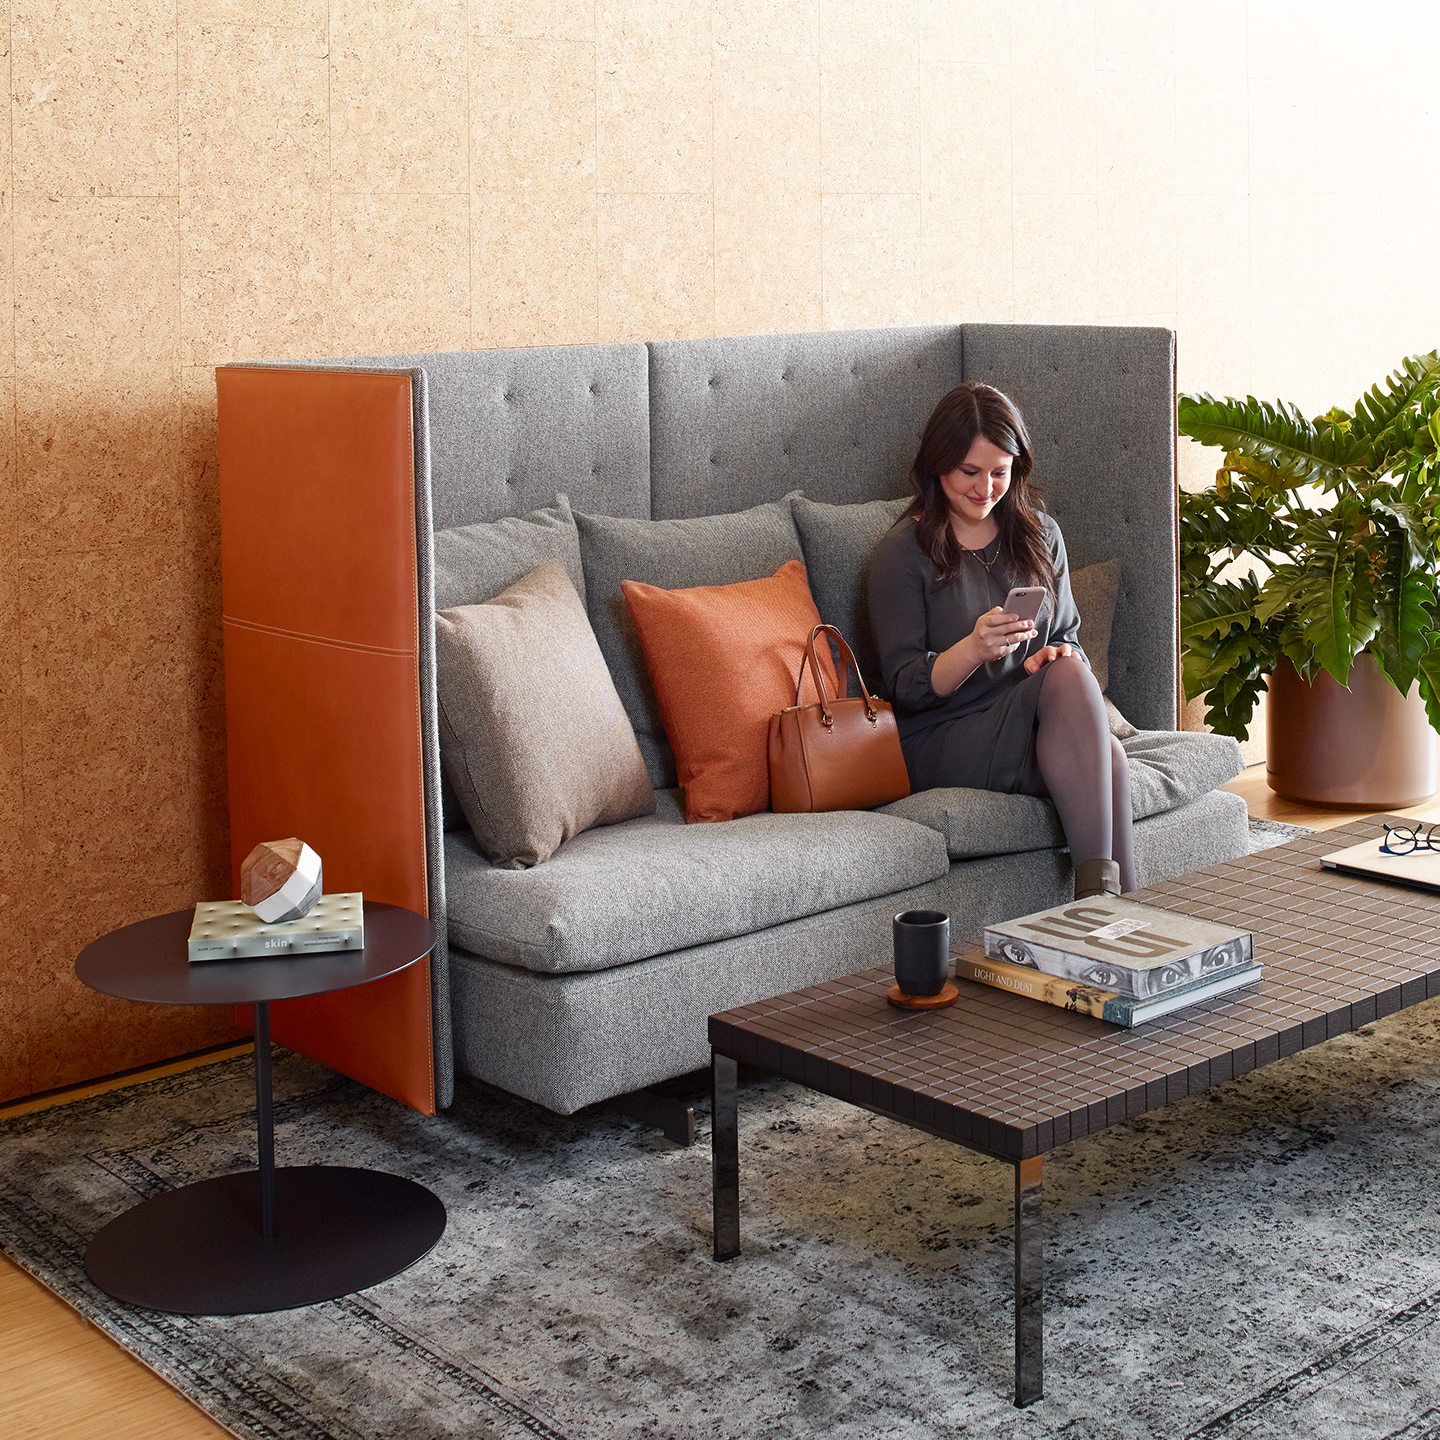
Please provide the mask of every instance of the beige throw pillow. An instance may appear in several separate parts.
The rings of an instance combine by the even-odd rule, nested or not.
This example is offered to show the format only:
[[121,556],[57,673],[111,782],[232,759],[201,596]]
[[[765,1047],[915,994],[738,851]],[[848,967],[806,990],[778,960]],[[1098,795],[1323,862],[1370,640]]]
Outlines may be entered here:
[[1122,740],[1138,733],[1108,697],[1108,654],[1121,569],[1119,560],[1110,560],[1085,567],[1070,574],[1071,591],[1081,618],[1079,638],[1104,696],[1111,734]]
[[487,602],[440,611],[436,616],[437,679],[442,764],[483,854],[499,868],[518,869],[542,863],[565,841],[591,827],[654,813],[655,800],[632,726],[619,699],[581,601],[563,563],[551,559]]

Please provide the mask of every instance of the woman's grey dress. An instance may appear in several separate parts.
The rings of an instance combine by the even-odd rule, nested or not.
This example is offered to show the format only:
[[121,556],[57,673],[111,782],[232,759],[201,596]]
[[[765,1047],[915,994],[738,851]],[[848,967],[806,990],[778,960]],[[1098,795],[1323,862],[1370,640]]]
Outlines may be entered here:
[[1008,655],[979,667],[949,696],[938,696],[931,686],[931,672],[936,656],[969,635],[981,614],[1003,603],[1011,587],[1027,583],[998,560],[988,572],[974,555],[966,556],[955,580],[945,585],[917,541],[913,517],[901,519],[881,540],[872,555],[868,600],[884,678],[893,706],[913,790],[949,786],[1048,795],[1035,758],[1036,710],[1047,666],[1031,677],[1024,674],[1024,660],[1047,644],[1067,643],[1089,664],[1077,641],[1080,619],[1070,588],[1067,555],[1059,528],[1049,516],[1042,516],[1055,578],[1054,604],[1047,595],[1035,624],[1038,635]]

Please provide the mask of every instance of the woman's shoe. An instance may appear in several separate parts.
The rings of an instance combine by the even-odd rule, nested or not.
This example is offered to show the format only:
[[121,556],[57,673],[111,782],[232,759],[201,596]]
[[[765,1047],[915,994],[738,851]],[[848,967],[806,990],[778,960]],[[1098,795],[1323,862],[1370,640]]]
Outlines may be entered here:
[[1119,896],[1121,892],[1119,865],[1111,859],[1093,859],[1076,864],[1074,896],[1078,900],[1104,895]]

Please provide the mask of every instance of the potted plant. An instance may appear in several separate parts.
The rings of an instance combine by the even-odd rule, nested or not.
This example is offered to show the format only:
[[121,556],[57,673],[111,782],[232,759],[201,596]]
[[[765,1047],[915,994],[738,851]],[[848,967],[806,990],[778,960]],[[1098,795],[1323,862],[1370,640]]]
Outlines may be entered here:
[[[1180,496],[1182,669],[1186,698],[1207,695],[1207,721],[1218,732],[1244,738],[1259,694],[1269,684],[1267,765],[1271,787],[1293,797],[1322,803],[1394,805],[1436,790],[1434,731],[1440,719],[1440,351],[1406,358],[1392,375],[1360,397],[1351,412],[1336,407],[1311,421],[1295,405],[1182,393],[1178,401],[1179,432],[1226,452],[1212,489]],[[1417,794],[1379,793],[1420,784],[1428,786]]]

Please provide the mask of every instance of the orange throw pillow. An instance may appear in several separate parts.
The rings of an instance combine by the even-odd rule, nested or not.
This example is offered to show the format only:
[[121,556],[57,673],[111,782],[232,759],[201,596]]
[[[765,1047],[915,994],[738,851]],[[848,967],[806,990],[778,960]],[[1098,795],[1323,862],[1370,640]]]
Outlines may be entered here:
[[[685,793],[687,823],[728,820],[770,808],[767,741],[770,716],[795,702],[796,679],[810,632],[820,620],[801,561],[788,561],[769,577],[727,585],[668,590],[625,579],[620,585],[638,634]],[[830,695],[836,694],[835,672],[828,644],[817,649]],[[807,672],[805,700],[817,698]]]

